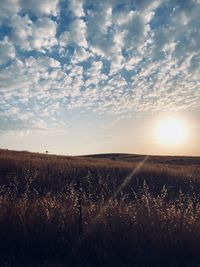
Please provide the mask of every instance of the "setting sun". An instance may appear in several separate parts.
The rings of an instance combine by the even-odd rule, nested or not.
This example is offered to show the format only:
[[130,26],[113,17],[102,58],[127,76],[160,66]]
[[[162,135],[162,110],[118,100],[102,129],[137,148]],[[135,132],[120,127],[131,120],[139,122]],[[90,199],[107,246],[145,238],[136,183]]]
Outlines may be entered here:
[[159,122],[156,129],[156,137],[160,144],[161,143],[163,145],[171,146],[183,144],[185,143],[187,138],[188,132],[186,122],[179,118],[178,118],[169,117],[165,118],[160,121]]

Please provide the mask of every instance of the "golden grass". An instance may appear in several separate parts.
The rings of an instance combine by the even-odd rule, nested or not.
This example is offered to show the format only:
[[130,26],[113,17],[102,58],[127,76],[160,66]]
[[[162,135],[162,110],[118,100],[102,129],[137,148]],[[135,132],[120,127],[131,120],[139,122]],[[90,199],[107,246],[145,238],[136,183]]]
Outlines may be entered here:
[[[200,244],[200,176],[199,165],[186,160],[184,165],[167,162],[147,161],[134,175],[130,181],[126,184],[114,199],[113,195],[126,178],[138,164],[138,160],[129,161],[106,159],[66,157],[0,150],[0,266],[55,266],[74,266],[155,266],[199,266],[200,262],[199,248]],[[80,222],[80,207],[83,215],[81,222]],[[81,186],[77,189],[77,179]],[[84,230],[80,232],[80,223]]]

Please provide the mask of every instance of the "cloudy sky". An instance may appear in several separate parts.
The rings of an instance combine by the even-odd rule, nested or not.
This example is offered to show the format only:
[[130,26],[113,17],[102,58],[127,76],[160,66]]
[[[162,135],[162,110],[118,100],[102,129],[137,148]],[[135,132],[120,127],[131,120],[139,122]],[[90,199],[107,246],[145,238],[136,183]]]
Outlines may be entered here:
[[[1,0],[0,17],[0,148],[37,151],[43,152],[47,150],[53,153],[72,155],[92,153],[111,152],[122,152],[152,154],[171,154],[200,155],[200,8],[200,0],[128,0],[122,1],[110,0]],[[154,133],[156,123],[167,115],[181,117],[190,131],[187,139],[181,146],[167,147],[156,140]]]

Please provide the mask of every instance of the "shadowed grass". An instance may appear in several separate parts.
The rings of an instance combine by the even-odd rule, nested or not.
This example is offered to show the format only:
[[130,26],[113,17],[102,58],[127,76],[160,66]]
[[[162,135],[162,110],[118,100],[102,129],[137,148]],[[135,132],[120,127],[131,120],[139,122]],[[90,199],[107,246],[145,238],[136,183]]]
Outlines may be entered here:
[[[163,159],[145,162],[137,172],[133,172],[140,160],[125,161],[108,159],[97,159],[53,156],[23,152],[15,152],[0,150],[0,256],[1,266],[71,266],[142,266],[199,266],[200,262],[199,248],[200,244],[200,194],[199,166],[196,158],[194,164],[184,158],[185,165],[176,164],[167,162]],[[81,193],[83,218],[82,223],[84,234],[80,236],[79,225],[78,193]],[[81,189],[77,191],[77,178],[81,183]],[[130,173],[134,175],[123,184],[124,180]]]

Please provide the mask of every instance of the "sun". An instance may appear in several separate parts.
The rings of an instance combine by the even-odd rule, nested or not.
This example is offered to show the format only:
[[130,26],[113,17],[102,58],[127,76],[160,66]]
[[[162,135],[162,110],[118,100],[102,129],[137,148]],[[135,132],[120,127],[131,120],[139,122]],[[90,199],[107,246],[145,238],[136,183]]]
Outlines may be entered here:
[[158,142],[164,145],[171,146],[173,146],[183,144],[186,142],[187,136],[187,126],[183,119],[172,117],[166,117],[159,121],[159,122],[157,125],[156,131],[156,135]]

